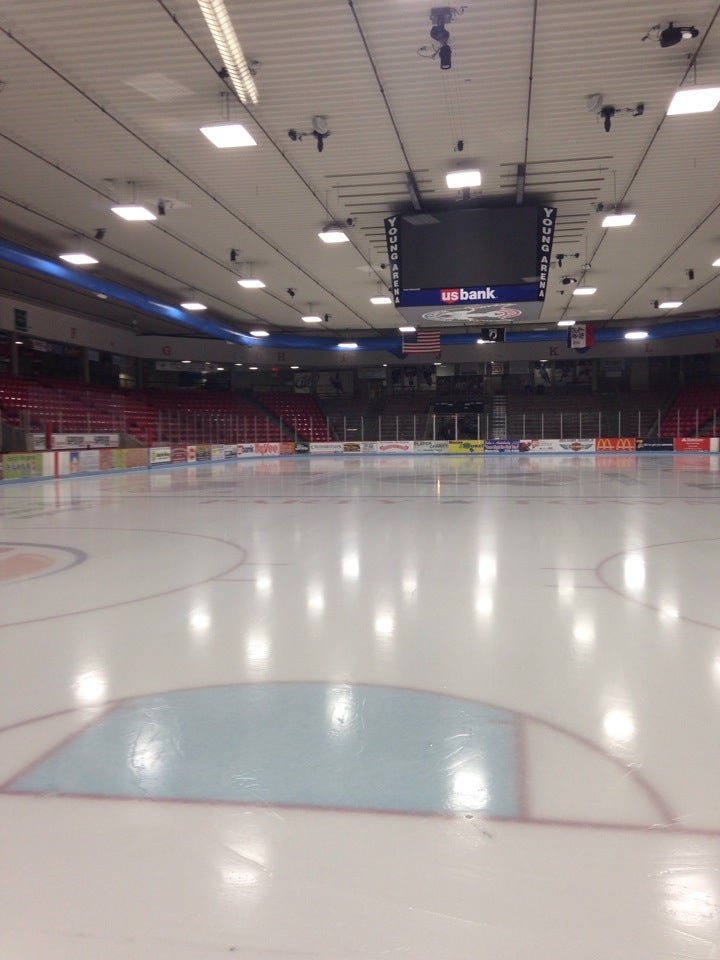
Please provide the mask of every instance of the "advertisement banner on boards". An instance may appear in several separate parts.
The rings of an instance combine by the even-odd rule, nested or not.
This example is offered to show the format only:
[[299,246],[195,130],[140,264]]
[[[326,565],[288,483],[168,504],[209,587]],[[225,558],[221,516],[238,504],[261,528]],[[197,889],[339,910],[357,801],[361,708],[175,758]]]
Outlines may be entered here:
[[195,444],[195,453],[197,462],[205,462],[211,460],[211,446],[207,444]]
[[582,453],[595,452],[595,439],[578,439],[559,440],[561,452]]
[[310,443],[303,441],[299,441],[295,443],[295,454],[300,454],[304,455],[309,454],[310,450]]
[[418,453],[435,454],[448,453],[448,441],[438,440],[422,440],[418,441],[414,441],[413,452]]
[[52,437],[52,449],[79,449],[96,448],[117,447],[119,444],[119,434],[94,434],[90,433],[78,434],[56,433]]
[[636,450],[649,452],[654,451],[671,451],[675,448],[673,438],[665,437],[656,437],[654,438],[636,438]]
[[277,456],[280,452],[280,444],[276,442],[263,442],[254,444],[254,451],[256,455],[263,456]]
[[484,454],[485,450],[485,440],[463,440],[461,441],[448,441],[448,452],[451,454]]
[[244,443],[242,444],[237,444],[236,451],[236,455],[238,458],[249,457],[255,457],[255,449],[254,444],[250,443]]
[[311,455],[328,455],[343,453],[343,442],[311,442],[309,446],[309,451]]
[[485,440],[485,452],[498,454],[517,453],[519,450],[519,441],[511,439],[500,439],[490,438]]
[[527,439],[519,441],[519,452],[526,453],[556,453],[565,452],[561,446],[561,441],[557,439],[541,439]]
[[279,443],[279,456],[289,456],[294,455],[295,451],[295,446],[294,442],[286,442],[284,441]]
[[677,452],[708,452],[711,450],[710,437],[697,437],[695,438],[674,438],[673,443],[673,449]]
[[167,463],[171,462],[171,446],[161,446],[159,447],[151,447],[149,454],[149,461],[151,466]]
[[176,445],[171,447],[171,463],[188,462],[188,448],[185,446]]
[[42,453],[27,453],[19,454],[6,454],[2,456],[3,464],[3,475],[4,479],[17,479],[35,477],[39,477],[43,475],[43,458]]
[[413,452],[413,441],[378,441],[376,445],[377,452],[385,454],[407,454]]
[[376,453],[378,444],[372,441],[346,441],[342,443],[342,452],[346,454],[363,454]]
[[94,472],[98,472],[100,468],[99,450],[73,450],[59,452],[58,470],[61,475],[66,474]]
[[595,443],[595,448],[596,452],[634,452],[636,448],[636,442],[634,437],[621,437],[617,438],[611,437],[606,437],[602,438],[596,438]]
[[224,447],[224,459],[233,459],[237,458],[237,444],[226,444]]
[[100,471],[104,471],[120,469],[124,469],[127,465],[126,460],[126,451],[123,449],[102,449],[98,451],[99,463],[99,467]]
[[225,459],[225,449],[224,445],[216,445],[211,446],[211,458],[213,461]]

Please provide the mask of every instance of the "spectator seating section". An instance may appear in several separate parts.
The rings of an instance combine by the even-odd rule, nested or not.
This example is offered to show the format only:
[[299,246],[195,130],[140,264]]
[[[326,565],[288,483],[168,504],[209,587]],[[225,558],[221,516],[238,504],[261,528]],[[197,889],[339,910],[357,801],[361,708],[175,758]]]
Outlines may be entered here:
[[690,385],[681,391],[669,408],[663,419],[660,431],[660,436],[679,437],[692,437],[709,433],[720,423],[720,385]]
[[291,436],[305,441],[322,442],[332,440],[326,421],[314,398],[307,394],[275,393],[265,392],[257,395],[257,399],[270,411],[279,418]]

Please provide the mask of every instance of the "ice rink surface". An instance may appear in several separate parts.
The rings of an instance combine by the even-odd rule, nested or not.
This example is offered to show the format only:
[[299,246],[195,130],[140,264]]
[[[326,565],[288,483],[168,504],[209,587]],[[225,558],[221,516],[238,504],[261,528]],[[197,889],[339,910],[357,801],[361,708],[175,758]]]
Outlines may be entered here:
[[267,459],[3,486],[0,497],[0,956],[4,960],[203,960],[233,955],[251,960],[520,960],[718,960],[720,949],[720,457],[644,455]]

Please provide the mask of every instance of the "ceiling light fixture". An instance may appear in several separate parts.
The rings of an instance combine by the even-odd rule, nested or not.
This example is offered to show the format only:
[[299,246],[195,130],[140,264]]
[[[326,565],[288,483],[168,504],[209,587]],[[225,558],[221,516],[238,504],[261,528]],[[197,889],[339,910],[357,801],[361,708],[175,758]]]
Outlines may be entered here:
[[243,53],[228,12],[223,0],[198,0],[199,6],[219,53],[228,76],[241,102],[258,103],[258,92],[250,67]]
[[188,300],[180,304],[181,308],[193,312],[199,312],[203,311],[207,309],[206,305],[205,305],[198,301]]
[[342,243],[349,242],[349,238],[340,224],[329,224],[318,233],[319,238],[324,242],[329,244],[334,243]]
[[354,342],[342,342],[337,344],[338,349],[351,350],[358,349],[358,344]]
[[667,110],[667,116],[714,111],[720,101],[720,87],[708,87],[704,88],[690,87],[676,92]]
[[249,289],[258,289],[265,288],[266,284],[262,280],[258,278],[244,278],[238,280],[237,283],[244,288]]
[[576,287],[573,291],[573,295],[587,296],[595,294],[597,288],[593,287]]
[[453,189],[459,189],[472,187],[481,185],[481,171],[476,168],[448,172],[446,175],[446,183],[448,188]]
[[243,125],[235,123],[221,123],[201,127],[199,131],[219,149],[253,146],[257,145],[255,139]]
[[302,321],[309,324],[318,323],[322,323],[323,321],[321,316],[312,314],[308,314],[301,317]]
[[75,265],[90,265],[100,263],[97,259],[83,252],[76,252],[74,253],[68,253],[59,255],[59,259]]
[[375,305],[386,305],[392,303],[392,298],[386,295],[377,295],[370,298],[370,302]]
[[602,222],[602,228],[610,228],[627,226],[633,223],[636,217],[636,213],[615,211],[615,212],[606,214]]
[[720,258],[719,258],[712,262],[712,266],[715,267],[720,267]]
[[157,219],[157,216],[147,208],[141,205],[133,204],[124,204],[111,207],[111,211],[127,221],[152,221]]
[[258,338],[265,338],[270,336],[269,332],[265,330],[254,330],[250,332],[250,336]]
[[571,327],[575,325],[576,321],[572,319],[566,319],[558,321],[557,326],[560,327]]
[[683,305],[683,301],[673,300],[667,300],[659,303],[659,309],[674,309],[678,308]]
[[648,338],[648,331],[636,330],[634,331],[628,331],[624,334],[624,338],[628,340],[642,340]]
[[678,44],[684,39],[696,39],[699,35],[699,30],[693,26],[676,26],[671,20],[666,28],[661,29],[661,23],[651,27],[646,35],[642,37],[643,41],[650,39],[655,40],[659,43],[662,48],[670,47]]
[[414,326],[401,326],[397,329],[402,333],[411,333],[416,332],[416,327]]

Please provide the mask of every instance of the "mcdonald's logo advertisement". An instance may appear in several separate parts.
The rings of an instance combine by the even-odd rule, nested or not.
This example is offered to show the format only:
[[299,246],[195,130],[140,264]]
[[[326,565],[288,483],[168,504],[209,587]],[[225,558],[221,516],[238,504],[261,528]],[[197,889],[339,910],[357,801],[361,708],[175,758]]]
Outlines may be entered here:
[[623,437],[615,438],[607,437],[605,438],[596,438],[595,443],[595,448],[596,452],[635,452],[636,448],[636,439],[633,437]]

